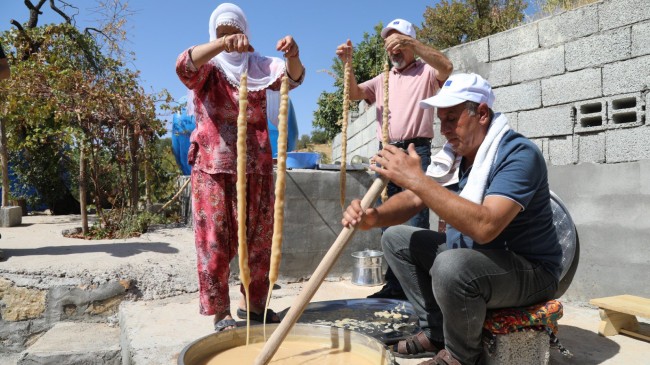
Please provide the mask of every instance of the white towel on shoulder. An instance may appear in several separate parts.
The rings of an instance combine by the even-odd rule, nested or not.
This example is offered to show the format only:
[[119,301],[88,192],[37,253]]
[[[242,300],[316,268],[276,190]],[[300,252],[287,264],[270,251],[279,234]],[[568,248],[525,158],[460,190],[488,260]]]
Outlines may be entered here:
[[427,168],[426,175],[431,177],[443,186],[447,186],[458,182],[458,167],[460,163],[461,157],[455,154],[452,147],[449,143],[446,143],[440,151],[431,157],[431,163]]
[[482,204],[484,196],[488,176],[495,159],[500,142],[503,136],[510,129],[506,116],[499,113],[495,115],[487,134],[479,148],[469,175],[467,183],[459,196],[478,204]]

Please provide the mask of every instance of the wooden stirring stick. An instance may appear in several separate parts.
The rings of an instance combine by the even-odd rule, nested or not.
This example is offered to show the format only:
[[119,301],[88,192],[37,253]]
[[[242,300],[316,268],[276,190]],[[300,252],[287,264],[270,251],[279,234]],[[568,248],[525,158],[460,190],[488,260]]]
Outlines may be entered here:
[[[255,360],[254,365],[265,365],[269,363],[288,334],[301,315],[341,253],[356,231],[354,227],[350,228],[344,227],[339,235],[320,263],[302,291],[296,299],[286,315],[265,344],[261,352]],[[386,185],[388,180],[382,177],[378,177],[373,183],[361,201],[361,206],[364,210],[371,206],[377,199]]]

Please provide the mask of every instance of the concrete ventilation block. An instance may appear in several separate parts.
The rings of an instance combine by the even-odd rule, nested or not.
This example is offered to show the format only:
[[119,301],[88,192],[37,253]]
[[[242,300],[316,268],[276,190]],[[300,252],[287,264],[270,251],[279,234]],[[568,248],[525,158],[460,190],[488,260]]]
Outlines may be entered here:
[[644,113],[644,104],[640,93],[633,93],[635,94],[618,95],[609,99],[608,102],[609,120],[611,124],[624,126],[637,126],[643,124],[645,118]]
[[575,130],[577,133],[584,132],[591,132],[604,129],[607,123],[607,104],[601,99],[595,100],[579,102],[575,104],[576,114],[576,120],[577,124]]

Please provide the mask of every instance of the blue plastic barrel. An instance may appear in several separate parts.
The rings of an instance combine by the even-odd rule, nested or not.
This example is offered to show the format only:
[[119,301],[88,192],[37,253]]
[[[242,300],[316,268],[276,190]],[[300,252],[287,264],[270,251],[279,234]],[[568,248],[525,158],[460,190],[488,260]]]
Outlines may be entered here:
[[187,115],[185,107],[179,112],[175,113],[173,117],[172,128],[172,149],[177,164],[181,169],[183,175],[191,175],[191,167],[187,160],[190,143],[190,135],[196,127],[195,118],[192,116]]
[[[291,100],[289,100],[289,108],[287,126],[288,130],[287,131],[288,136],[287,141],[287,152],[295,150],[299,138],[298,133],[298,128],[297,121],[294,109]],[[277,143],[279,132],[276,126],[269,121],[267,122],[268,126],[269,136],[272,149],[273,158],[276,158],[278,150]]]

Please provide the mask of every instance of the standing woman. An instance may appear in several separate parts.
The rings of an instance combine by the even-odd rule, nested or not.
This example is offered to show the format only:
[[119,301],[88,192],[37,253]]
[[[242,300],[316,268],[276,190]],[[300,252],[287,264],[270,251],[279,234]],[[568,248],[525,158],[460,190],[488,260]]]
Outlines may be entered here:
[[[249,286],[251,319],[262,322],[267,292],[273,224],[273,171],[271,147],[267,127],[267,90],[279,91],[282,76],[287,73],[291,89],[297,87],[304,80],[305,70],[299,58],[299,47],[291,36],[286,36],[277,42],[276,49],[284,54],[286,64],[282,59],[260,56],[250,44],[248,24],[243,11],[235,4],[223,3],[212,12],[209,25],[210,42],[190,48],[179,55],[176,64],[176,71],[180,79],[190,90],[193,97],[188,102],[188,109],[196,116],[197,126],[190,138],[189,162],[192,167],[192,198],[200,298],[200,314],[213,315],[215,332],[234,328],[236,324],[230,312],[230,301],[228,288],[229,264],[238,251],[236,182],[238,91],[241,74],[246,72],[248,76],[247,141],[247,238],[251,281]],[[247,316],[243,287],[241,297],[238,303],[238,317]],[[278,315],[269,309],[266,323],[280,322]]]

